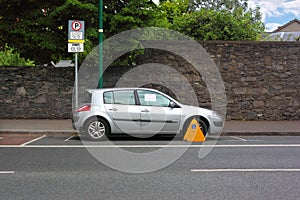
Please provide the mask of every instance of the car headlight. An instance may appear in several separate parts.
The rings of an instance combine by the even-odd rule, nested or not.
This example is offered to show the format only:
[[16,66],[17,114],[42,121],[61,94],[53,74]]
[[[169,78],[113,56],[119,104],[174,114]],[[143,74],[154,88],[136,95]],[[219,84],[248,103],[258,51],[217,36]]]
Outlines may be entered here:
[[207,117],[209,117],[212,122],[213,122],[215,126],[223,126],[223,121],[221,117],[214,111]]

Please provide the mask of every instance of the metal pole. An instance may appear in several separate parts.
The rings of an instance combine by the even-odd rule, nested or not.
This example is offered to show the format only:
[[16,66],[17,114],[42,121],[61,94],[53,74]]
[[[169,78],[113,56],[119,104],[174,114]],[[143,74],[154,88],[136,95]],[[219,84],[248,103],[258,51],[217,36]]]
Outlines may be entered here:
[[98,88],[102,88],[103,86],[103,47],[102,43],[103,39],[103,0],[99,0],[99,31],[98,29],[99,35],[99,77]]
[[78,53],[75,53],[75,107],[76,105],[75,109],[79,108],[78,107]]

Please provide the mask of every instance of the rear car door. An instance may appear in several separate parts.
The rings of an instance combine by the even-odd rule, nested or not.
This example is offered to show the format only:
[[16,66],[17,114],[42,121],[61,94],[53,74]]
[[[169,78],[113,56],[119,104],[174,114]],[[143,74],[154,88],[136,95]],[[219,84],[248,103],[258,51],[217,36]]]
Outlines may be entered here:
[[140,110],[138,105],[136,105],[134,90],[128,89],[124,90],[117,90],[109,91],[104,93],[104,100],[105,108],[108,114],[111,118],[116,127],[121,131],[118,132],[129,133],[138,133],[140,130]]

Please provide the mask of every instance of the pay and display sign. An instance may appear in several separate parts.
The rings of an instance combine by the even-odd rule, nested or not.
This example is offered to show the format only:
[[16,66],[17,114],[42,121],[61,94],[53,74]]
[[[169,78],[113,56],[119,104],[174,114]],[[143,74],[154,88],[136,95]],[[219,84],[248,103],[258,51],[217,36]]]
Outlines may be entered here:
[[83,52],[84,50],[84,44],[83,46],[84,40],[84,21],[74,20],[69,20],[68,23],[68,52],[74,53],[79,52]]

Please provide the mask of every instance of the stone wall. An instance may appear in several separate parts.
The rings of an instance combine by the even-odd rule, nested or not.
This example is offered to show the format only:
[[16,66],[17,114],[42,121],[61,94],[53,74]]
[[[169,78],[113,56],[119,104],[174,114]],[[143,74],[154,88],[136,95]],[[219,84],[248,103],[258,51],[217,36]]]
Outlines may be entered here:
[[[199,42],[208,52],[220,71],[226,89],[227,103],[227,119],[250,120],[300,120],[300,114],[300,42],[225,42],[212,41],[208,42]],[[182,73],[190,82],[196,92],[200,106],[211,108],[209,93],[200,75],[193,66],[185,61],[182,57],[166,52],[149,49],[141,59],[140,63],[155,62],[171,66]],[[183,48],[182,51],[188,51]]]
[[68,68],[38,67],[0,67],[0,118],[48,118],[52,119],[67,118],[71,118],[72,99],[72,95],[74,80],[74,69]]
[[300,92],[299,88],[300,84],[300,42],[286,43],[279,42],[277,43],[266,42],[264,43],[233,43],[228,45],[224,45],[225,48],[215,47],[213,51],[211,48],[211,55],[215,56],[215,61],[218,65],[225,83],[228,105],[228,113],[227,117],[231,119],[245,119],[288,120],[300,120]]
[[[226,89],[227,103],[227,119],[252,120],[300,120],[300,60],[300,43],[296,42],[201,42],[201,44],[208,52],[216,64],[222,76]],[[0,67],[0,118],[47,118],[54,119],[71,118],[72,102],[72,96],[74,80],[74,68],[34,67]],[[210,98],[204,82],[199,74],[194,67],[178,56],[165,52],[148,49],[140,60],[139,64],[154,62],[171,66],[185,76],[195,90],[200,106],[211,108]],[[126,67],[109,67],[104,76],[104,87],[112,87],[124,73],[131,69]],[[157,87],[161,87],[152,83]]]

